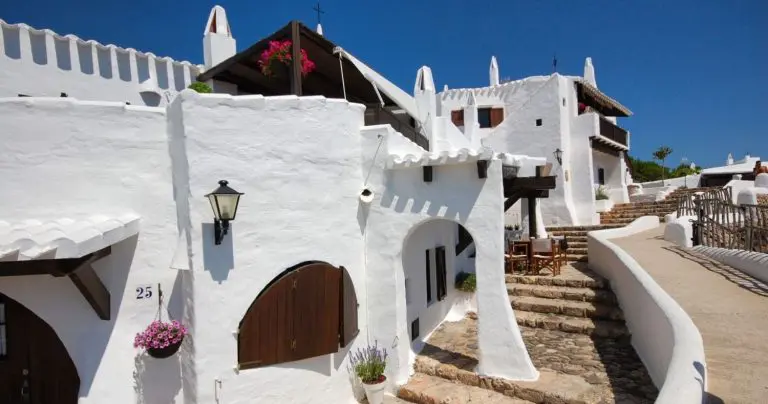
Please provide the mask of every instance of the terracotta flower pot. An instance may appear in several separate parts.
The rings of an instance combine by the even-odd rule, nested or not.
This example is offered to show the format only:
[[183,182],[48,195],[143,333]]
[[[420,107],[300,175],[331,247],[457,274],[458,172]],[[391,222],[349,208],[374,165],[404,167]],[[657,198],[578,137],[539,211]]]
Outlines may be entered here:
[[379,382],[372,384],[363,383],[363,387],[365,391],[367,400],[369,404],[382,404],[386,390],[387,385],[385,376],[381,376],[382,379]]
[[164,348],[148,348],[147,352],[151,357],[160,359],[169,357],[176,353],[179,349],[183,341],[183,337],[179,342],[170,345]]

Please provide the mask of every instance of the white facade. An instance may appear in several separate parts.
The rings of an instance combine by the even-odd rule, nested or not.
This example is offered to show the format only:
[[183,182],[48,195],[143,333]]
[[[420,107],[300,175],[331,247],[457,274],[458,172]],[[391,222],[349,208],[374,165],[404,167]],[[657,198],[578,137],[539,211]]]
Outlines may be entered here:
[[[553,164],[553,174],[557,176],[557,188],[550,192],[549,198],[540,200],[545,225],[579,225],[596,224],[600,221],[596,210],[594,193],[599,181],[599,170],[604,171],[604,186],[608,189],[611,200],[617,203],[629,202],[629,197],[626,186],[631,180],[623,157],[604,153],[592,148],[590,137],[602,138],[600,131],[600,117],[594,112],[578,114],[575,84],[579,77],[563,76],[556,73],[549,76],[536,76],[498,84],[498,65],[494,56],[490,69],[491,86],[471,89],[447,89],[438,94],[440,104],[439,115],[449,117],[451,113],[469,105],[472,98],[477,108],[503,108],[503,121],[497,126],[476,129],[484,145],[498,152],[513,153],[544,157]],[[583,80],[595,87],[594,69],[588,57]],[[517,213],[514,206],[507,214],[507,222],[516,222]],[[562,165],[555,160],[555,150],[562,150]],[[609,121],[615,123],[615,118],[607,117]],[[524,211],[526,205],[520,204]]]

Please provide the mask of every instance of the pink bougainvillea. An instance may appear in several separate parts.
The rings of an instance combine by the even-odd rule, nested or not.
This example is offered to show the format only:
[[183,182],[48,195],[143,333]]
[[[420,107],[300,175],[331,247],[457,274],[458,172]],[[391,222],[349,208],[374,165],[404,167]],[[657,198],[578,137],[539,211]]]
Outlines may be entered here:
[[[266,76],[274,76],[273,65],[275,62],[290,66],[292,61],[292,43],[289,39],[284,41],[270,41],[269,46],[261,55],[259,63],[262,73]],[[315,69],[315,63],[310,60],[305,50],[301,48],[301,72],[302,76],[306,76]]]
[[177,321],[174,320],[170,322],[155,321],[150,324],[143,332],[139,333],[135,336],[134,343],[134,348],[157,349],[164,348],[182,341],[184,337],[188,332],[186,328]]

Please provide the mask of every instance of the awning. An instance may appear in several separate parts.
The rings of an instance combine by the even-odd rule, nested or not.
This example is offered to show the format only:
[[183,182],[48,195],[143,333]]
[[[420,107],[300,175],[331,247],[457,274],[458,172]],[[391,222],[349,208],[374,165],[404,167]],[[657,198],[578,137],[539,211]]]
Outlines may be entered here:
[[75,220],[67,218],[51,221],[30,220],[18,223],[11,223],[0,220],[0,261],[19,261],[41,259],[58,259],[79,258],[117,243],[127,238],[138,234],[140,217],[135,214],[127,214],[118,217],[102,216],[96,216],[83,220]]
[[579,98],[584,97],[592,100],[601,106],[602,111],[604,115],[611,116],[627,117],[632,115],[632,113],[629,109],[605,94],[595,87],[583,79],[575,79],[575,82]]
[[62,219],[51,221],[41,221],[31,220],[12,224],[8,222],[0,221],[0,277],[39,275],[46,275],[69,278],[100,318],[108,321],[111,317],[110,293],[94,270],[92,264],[111,254],[112,245],[138,234],[140,217],[132,213],[114,217],[108,216],[95,216],[84,220]]

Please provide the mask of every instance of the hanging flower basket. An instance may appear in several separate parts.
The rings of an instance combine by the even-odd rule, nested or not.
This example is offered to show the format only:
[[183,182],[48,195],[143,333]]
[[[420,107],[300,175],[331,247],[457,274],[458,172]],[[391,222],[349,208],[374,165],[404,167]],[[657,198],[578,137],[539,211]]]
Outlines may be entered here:
[[[268,77],[274,77],[287,72],[286,66],[291,66],[292,62],[292,43],[289,39],[284,41],[270,41],[268,49],[263,52],[260,57],[259,64],[262,74]],[[305,50],[301,48],[301,73],[304,78],[315,69],[315,63],[310,60]]]
[[171,356],[177,352],[185,336],[188,332],[186,328],[177,321],[166,322],[159,320],[155,320],[142,332],[137,334],[134,340],[134,348],[144,348],[149,355],[155,358],[166,358]]

